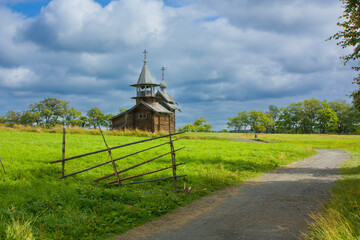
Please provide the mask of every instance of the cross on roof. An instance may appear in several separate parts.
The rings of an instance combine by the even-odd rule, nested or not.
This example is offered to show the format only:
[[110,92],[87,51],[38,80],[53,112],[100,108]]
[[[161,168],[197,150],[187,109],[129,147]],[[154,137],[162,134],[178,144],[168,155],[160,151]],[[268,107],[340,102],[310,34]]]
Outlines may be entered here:
[[147,53],[146,48],[143,53],[144,53],[144,60],[146,60],[146,55],[148,52]]
[[162,67],[161,71],[162,69],[162,81],[164,81],[164,71],[167,69],[164,67]]

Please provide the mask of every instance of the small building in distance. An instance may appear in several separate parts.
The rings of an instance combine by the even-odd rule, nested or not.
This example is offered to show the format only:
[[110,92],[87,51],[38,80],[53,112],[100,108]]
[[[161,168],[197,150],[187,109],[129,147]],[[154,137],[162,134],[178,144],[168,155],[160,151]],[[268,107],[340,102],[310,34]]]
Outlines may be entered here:
[[[154,83],[153,81],[147,65],[146,53],[146,49],[143,54],[145,55],[143,68],[142,68],[137,84],[129,85],[136,88],[136,97],[131,98],[136,100],[136,104],[128,110],[117,115],[111,119],[113,129],[128,129],[132,130],[136,129],[154,132],[162,132],[175,131],[175,112],[176,110],[180,111],[177,103],[166,91],[167,85],[164,80],[164,66],[162,69],[162,82],[159,84]],[[160,90],[156,91],[156,87],[160,87]]]

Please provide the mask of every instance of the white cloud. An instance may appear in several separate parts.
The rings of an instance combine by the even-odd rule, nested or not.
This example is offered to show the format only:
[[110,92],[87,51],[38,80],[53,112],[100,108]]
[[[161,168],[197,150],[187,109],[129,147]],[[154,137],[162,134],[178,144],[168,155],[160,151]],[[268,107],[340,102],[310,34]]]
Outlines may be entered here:
[[24,29],[25,33],[25,38],[30,40],[37,44],[60,50],[75,51],[104,52],[108,52],[128,46],[140,46],[147,42],[161,41],[165,30],[162,2],[156,1],[134,0],[130,1],[126,0],[113,1],[104,8],[99,4],[91,0],[53,0],[49,5],[42,9],[40,15],[36,18]]
[[35,48],[31,43],[17,42],[17,29],[23,26],[25,20],[20,14],[14,13],[7,9],[0,6],[0,54],[0,66],[8,67],[12,67],[23,63],[25,58],[32,54]]
[[2,87],[13,88],[24,88],[32,84],[38,80],[38,78],[34,72],[29,69],[21,67],[20,68],[10,69],[8,69],[0,68],[0,84]]

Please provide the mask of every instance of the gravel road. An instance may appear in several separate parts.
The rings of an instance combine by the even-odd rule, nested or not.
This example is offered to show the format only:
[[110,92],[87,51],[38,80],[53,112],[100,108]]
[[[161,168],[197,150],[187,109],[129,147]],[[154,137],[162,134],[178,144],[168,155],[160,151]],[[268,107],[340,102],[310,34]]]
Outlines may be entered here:
[[340,176],[337,172],[337,167],[349,158],[349,154],[340,151],[319,149],[317,155],[288,165],[269,173],[264,174],[257,178],[251,179],[243,184],[231,187],[207,196],[157,220],[143,225],[115,238],[120,240],[124,239],[129,240],[203,240],[268,239],[301,239],[302,233],[307,231],[308,212],[314,212],[319,210],[322,202],[326,201],[329,197],[328,190]]

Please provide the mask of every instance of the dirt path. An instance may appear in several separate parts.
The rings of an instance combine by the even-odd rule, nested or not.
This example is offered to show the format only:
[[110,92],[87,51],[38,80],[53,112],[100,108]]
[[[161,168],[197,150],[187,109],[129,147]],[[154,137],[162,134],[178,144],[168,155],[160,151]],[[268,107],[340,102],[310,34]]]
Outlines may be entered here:
[[308,218],[308,213],[319,210],[321,203],[329,198],[328,189],[339,177],[336,168],[342,163],[349,158],[349,154],[340,151],[330,150],[317,150],[319,154],[304,160],[298,161],[269,173],[264,174],[257,178],[251,179],[244,184],[228,188],[205,197],[157,220],[131,230],[115,239],[138,240],[190,240],[255,239],[301,239],[301,232],[306,232]]

